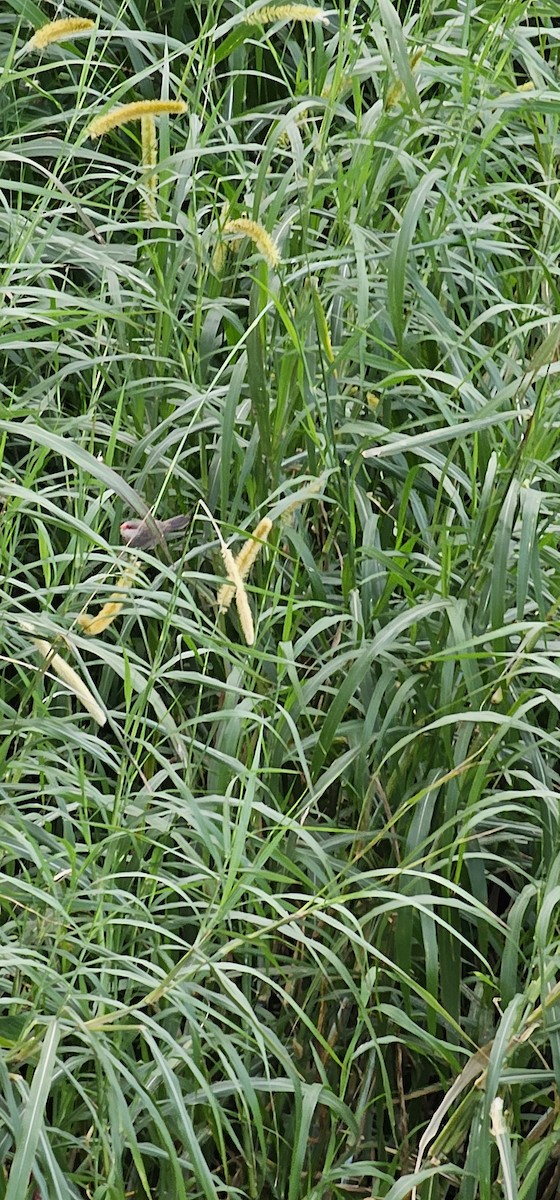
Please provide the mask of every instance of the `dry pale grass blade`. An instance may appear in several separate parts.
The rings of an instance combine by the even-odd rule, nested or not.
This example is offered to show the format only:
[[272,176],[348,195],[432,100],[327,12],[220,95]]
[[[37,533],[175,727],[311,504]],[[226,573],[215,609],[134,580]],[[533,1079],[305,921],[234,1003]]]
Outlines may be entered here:
[[[414,1170],[419,1173],[424,1156],[431,1143],[435,1138],[446,1114],[459,1095],[469,1086],[473,1084],[487,1070],[492,1043],[488,1043],[472,1055],[459,1075],[454,1081],[433,1115],[419,1142],[417,1157]],[[416,1200],[417,1190],[415,1186],[411,1192],[412,1200]]]
[[512,1148],[511,1140],[504,1115],[504,1102],[502,1096],[496,1096],[492,1102],[490,1109],[491,1132],[496,1142],[500,1158],[503,1192],[506,1200],[518,1200],[518,1183],[515,1157]]

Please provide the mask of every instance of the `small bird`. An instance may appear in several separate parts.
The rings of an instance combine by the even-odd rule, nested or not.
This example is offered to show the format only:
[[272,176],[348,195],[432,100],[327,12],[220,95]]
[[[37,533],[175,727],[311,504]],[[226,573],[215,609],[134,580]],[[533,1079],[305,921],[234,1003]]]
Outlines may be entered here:
[[123,522],[120,526],[120,533],[123,540],[129,547],[151,548],[161,543],[165,543],[167,537],[180,533],[188,528],[192,519],[191,514],[183,514],[162,521],[151,516],[143,519],[130,519]]

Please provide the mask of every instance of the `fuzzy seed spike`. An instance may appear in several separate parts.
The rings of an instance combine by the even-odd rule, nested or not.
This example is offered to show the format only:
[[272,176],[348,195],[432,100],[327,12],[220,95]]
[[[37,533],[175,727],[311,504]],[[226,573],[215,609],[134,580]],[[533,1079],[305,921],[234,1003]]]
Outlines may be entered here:
[[188,107],[183,101],[145,100],[133,102],[110,109],[107,113],[93,119],[88,127],[86,132],[89,137],[94,138],[101,137],[110,130],[149,116],[153,118],[166,115],[182,115]]
[[95,22],[89,19],[73,18],[66,18],[47,23],[38,29],[25,46],[25,50],[41,50],[51,44],[71,39],[75,36],[89,32],[95,28]]
[[224,234],[233,233],[250,238],[253,242],[262,256],[271,268],[275,268],[280,264],[281,258],[277,244],[260,223],[248,218],[237,218],[226,222],[223,229]]

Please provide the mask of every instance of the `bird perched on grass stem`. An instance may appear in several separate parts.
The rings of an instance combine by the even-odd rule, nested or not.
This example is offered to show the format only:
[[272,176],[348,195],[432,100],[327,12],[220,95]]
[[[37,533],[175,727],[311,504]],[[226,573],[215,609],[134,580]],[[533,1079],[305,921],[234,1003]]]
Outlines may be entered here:
[[180,533],[189,527],[191,520],[191,514],[183,514],[164,520],[160,520],[149,515],[143,519],[129,519],[123,522],[120,527],[120,533],[123,540],[129,547],[149,549],[159,544],[165,544],[167,538]]

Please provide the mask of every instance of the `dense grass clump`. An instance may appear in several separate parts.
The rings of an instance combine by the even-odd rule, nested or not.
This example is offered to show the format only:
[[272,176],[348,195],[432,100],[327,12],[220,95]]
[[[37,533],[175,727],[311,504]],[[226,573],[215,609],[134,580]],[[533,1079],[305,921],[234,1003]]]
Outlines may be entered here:
[[[2,585],[0,955],[0,1200],[236,1200],[327,1200],[358,1195],[378,1200],[553,1200],[560,1185],[558,1000],[559,812],[559,216],[559,0],[341,2],[323,12],[310,6],[101,0],[63,11],[12,0],[0,12],[0,231],[2,274],[0,405]],[[118,527],[151,511],[151,534],[124,547]],[[193,519],[175,540],[158,538],[155,522],[187,512]]]

